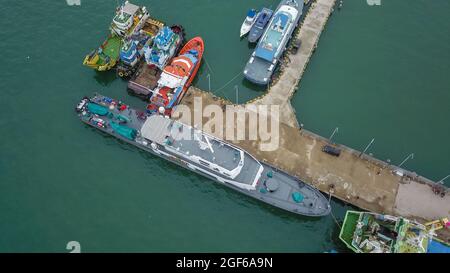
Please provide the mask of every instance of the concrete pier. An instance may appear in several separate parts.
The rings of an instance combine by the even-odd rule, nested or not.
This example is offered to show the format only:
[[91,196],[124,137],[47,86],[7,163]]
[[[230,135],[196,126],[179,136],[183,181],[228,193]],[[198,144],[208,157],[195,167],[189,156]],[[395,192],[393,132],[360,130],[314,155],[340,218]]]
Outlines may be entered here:
[[291,105],[290,101],[295,92],[302,77],[309,61],[314,51],[318,44],[320,36],[328,19],[333,11],[336,0],[315,0],[312,4],[300,26],[299,30],[292,39],[299,39],[301,42],[301,46],[296,54],[287,54],[284,59],[281,68],[282,73],[275,84],[271,85],[266,94],[260,97],[250,101],[248,103],[256,104],[271,105],[275,104],[279,105],[283,110],[280,117],[281,121],[291,126],[295,127],[299,127],[295,113]]
[[[279,147],[273,151],[264,151],[260,149],[261,140],[227,140],[244,149],[257,158],[287,172],[316,187],[323,192],[362,209],[374,212],[401,216],[417,220],[424,223],[450,216],[450,193],[442,197],[433,192],[433,187],[435,183],[414,173],[399,168],[342,145],[335,145],[342,150],[340,157],[331,156],[321,151],[324,145],[329,144],[328,140],[304,129],[296,128],[284,123],[280,123],[279,132]],[[194,115],[209,105],[216,105],[223,109],[232,103],[191,86],[181,104],[190,108],[191,117],[181,115],[180,121],[197,127],[202,125],[195,123]],[[245,119],[245,123],[234,124],[235,130],[238,126],[248,128],[249,123],[248,114]],[[440,232],[441,239],[450,240],[450,232]],[[202,108],[194,107],[196,100],[201,99]],[[218,137],[227,135],[213,130],[211,133]],[[245,111],[245,105],[234,106],[240,111]],[[202,124],[206,125],[210,117],[203,117]],[[174,116],[179,115],[182,111],[175,111]],[[226,119],[223,125],[225,131]]]
[[[316,187],[325,193],[362,209],[378,213],[390,214],[415,219],[423,223],[445,217],[450,218],[450,193],[442,197],[433,191],[441,186],[423,177],[384,162],[342,145],[335,145],[343,151],[339,157],[334,157],[322,152],[322,147],[328,143],[327,139],[299,127],[295,112],[290,103],[290,99],[297,89],[301,78],[319,40],[320,35],[334,7],[336,0],[315,0],[304,20],[297,37],[301,40],[302,44],[297,54],[287,54],[280,77],[269,89],[266,95],[238,106],[243,112],[248,105],[280,105],[279,147],[275,150],[269,152],[260,150],[261,140],[247,140],[239,141],[227,140],[246,150],[257,158],[289,173]],[[210,105],[217,105],[223,110],[232,103],[191,86],[182,103],[191,110],[192,117],[181,117],[181,121],[193,125],[200,125],[192,123],[194,112],[203,110],[194,107],[194,98],[201,98],[203,107]],[[440,238],[446,241],[450,241],[450,231],[439,231]],[[203,125],[208,121],[209,117],[203,117]],[[248,116],[245,117],[245,125],[248,129]],[[219,134],[212,132],[219,137],[226,134]],[[244,124],[234,124],[235,128]],[[449,191],[444,187],[444,191]]]

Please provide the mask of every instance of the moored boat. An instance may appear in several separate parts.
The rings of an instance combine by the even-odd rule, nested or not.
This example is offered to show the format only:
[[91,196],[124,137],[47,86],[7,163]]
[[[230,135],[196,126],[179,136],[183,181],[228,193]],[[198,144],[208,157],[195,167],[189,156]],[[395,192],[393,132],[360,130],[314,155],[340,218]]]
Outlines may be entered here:
[[195,37],[187,43],[180,51],[179,55],[172,59],[171,63],[165,67],[158,82],[158,86],[153,91],[147,110],[151,112],[155,112],[158,111],[170,115],[173,107],[177,105],[181,100],[188,88],[191,84],[197,73],[200,66],[204,51],[204,43],[201,37]]
[[163,23],[154,19],[149,18],[144,26],[140,31],[129,38],[125,42],[121,49],[119,62],[117,66],[117,73],[119,77],[123,78],[127,78],[132,77],[137,70],[142,59],[144,52],[144,47],[152,45],[154,39],[158,31],[163,27]]
[[258,15],[256,10],[254,9],[252,9],[247,12],[247,15],[242,25],[241,24],[240,35],[241,38],[250,32],[250,31],[256,20],[257,16]]
[[248,39],[249,43],[256,43],[262,35],[267,25],[271,18],[272,17],[273,11],[267,8],[263,8],[260,13],[259,13],[255,23],[252,27],[249,34]]
[[205,177],[215,182],[267,204],[295,214],[316,217],[324,216],[330,213],[331,209],[327,198],[320,193],[317,189],[284,172],[257,160],[251,154],[240,148],[192,127],[158,114],[147,115],[143,112],[132,108],[119,101],[100,95],[96,95],[91,98],[84,98],[78,105],[76,109],[82,122],[112,136],[143,150]]
[[116,13],[114,17],[112,22],[111,27],[112,32],[121,37],[126,38],[131,36],[136,33],[142,28],[149,16],[149,13],[144,5],[141,7],[133,4],[128,1],[125,1],[124,4],[117,8]]
[[100,47],[94,50],[84,58],[83,64],[96,70],[100,71],[104,71],[112,69],[117,63],[119,59],[120,48],[122,44],[122,40],[119,36],[112,34],[106,40]]
[[159,31],[163,28],[165,24],[162,22],[158,20],[152,18],[148,18],[140,31],[141,32],[143,32],[149,36],[153,38],[157,35]]
[[182,45],[184,41],[184,32],[183,27],[176,25],[170,27],[164,26],[158,33],[155,38],[152,46],[147,45],[144,49],[144,54],[147,64],[156,66],[162,70],[170,60],[178,51]]
[[[128,92],[132,95],[138,96],[148,102],[153,93],[153,90],[158,87],[158,81],[161,75],[163,67],[161,68],[154,63],[150,61],[148,63],[145,61],[138,66],[137,72],[133,75],[128,83],[127,88]],[[183,26],[175,25],[171,27],[172,32],[179,36],[179,37],[183,42],[185,37]],[[178,42],[173,44],[170,51],[174,51],[173,55],[169,56],[168,57],[172,58],[174,54],[178,53],[180,46],[182,42],[179,45]],[[145,56],[145,50],[149,51],[150,46],[146,46],[144,49],[144,58]],[[150,29],[152,29],[153,33],[156,31],[154,27]],[[143,29],[146,31],[149,31],[148,27]]]
[[404,218],[367,212],[347,211],[340,233],[339,238],[345,243],[348,248],[357,253],[426,253],[428,248],[428,244],[433,235],[427,230],[425,226],[417,222]]
[[132,37],[125,42],[122,47],[120,53],[120,57],[119,62],[117,66],[117,75],[122,78],[128,78],[134,74],[143,54],[143,47],[150,41],[150,37],[143,35]]
[[152,95],[153,90],[158,86],[158,81],[160,77],[162,72],[159,68],[154,65],[149,65],[145,62],[141,62],[137,71],[131,78],[128,83],[127,88],[129,94],[139,97],[148,102]]
[[291,37],[300,20],[303,10],[304,5],[303,0],[282,0],[276,10],[258,43],[255,50],[246,65],[243,73],[245,78],[251,82],[260,85],[266,85],[269,83],[283,53],[284,52]]

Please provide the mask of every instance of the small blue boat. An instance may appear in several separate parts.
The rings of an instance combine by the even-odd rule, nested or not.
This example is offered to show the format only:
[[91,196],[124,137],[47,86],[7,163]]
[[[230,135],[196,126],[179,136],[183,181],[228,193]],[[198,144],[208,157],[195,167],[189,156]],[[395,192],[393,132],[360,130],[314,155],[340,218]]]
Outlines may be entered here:
[[266,27],[272,16],[273,12],[273,11],[267,8],[263,8],[259,14],[256,20],[256,22],[252,27],[249,34],[248,39],[249,43],[256,43],[262,35],[263,34]]

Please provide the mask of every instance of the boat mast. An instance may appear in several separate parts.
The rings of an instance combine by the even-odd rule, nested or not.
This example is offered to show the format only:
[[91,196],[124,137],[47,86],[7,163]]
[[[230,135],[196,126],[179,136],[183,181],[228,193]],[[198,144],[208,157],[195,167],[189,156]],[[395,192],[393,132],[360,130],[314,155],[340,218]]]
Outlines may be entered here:
[[208,145],[208,146],[212,153],[214,153],[214,151],[208,137],[205,135],[204,136],[204,137]]

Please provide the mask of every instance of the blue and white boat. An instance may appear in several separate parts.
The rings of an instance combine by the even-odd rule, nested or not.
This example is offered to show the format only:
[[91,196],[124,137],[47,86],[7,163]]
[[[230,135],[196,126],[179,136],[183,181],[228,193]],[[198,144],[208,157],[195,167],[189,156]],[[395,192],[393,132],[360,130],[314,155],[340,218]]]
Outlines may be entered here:
[[152,37],[144,33],[139,33],[130,38],[126,40],[120,51],[120,58],[119,63],[117,69],[117,73],[119,77],[123,78],[127,78],[131,76],[135,73],[138,66],[142,58],[144,51],[144,47],[152,43]]
[[146,35],[138,35],[127,41],[122,48],[120,54],[120,60],[126,64],[130,66],[134,66],[143,55],[145,45],[151,44],[151,37]]
[[302,14],[304,4],[302,0],[282,0],[275,12],[267,28],[258,43],[256,48],[248,62],[244,70],[244,75],[247,80],[259,85],[267,85],[270,81],[273,73],[294,31],[298,24]]
[[258,16],[258,14],[256,10],[254,9],[252,9],[248,11],[246,18],[243,23],[241,27],[240,34],[241,39],[244,36],[248,33],[249,33],[252,27],[255,23]]
[[179,26],[174,26],[170,27],[164,26],[159,32],[155,38],[152,46],[147,45],[144,49],[144,54],[146,62],[150,65],[154,65],[162,71],[166,65],[172,57],[176,54],[180,47],[183,41],[183,34],[182,36],[183,29]]
[[259,13],[255,23],[252,27],[249,34],[248,39],[249,43],[256,43],[262,35],[273,14],[273,11],[267,8],[263,8],[260,13]]

